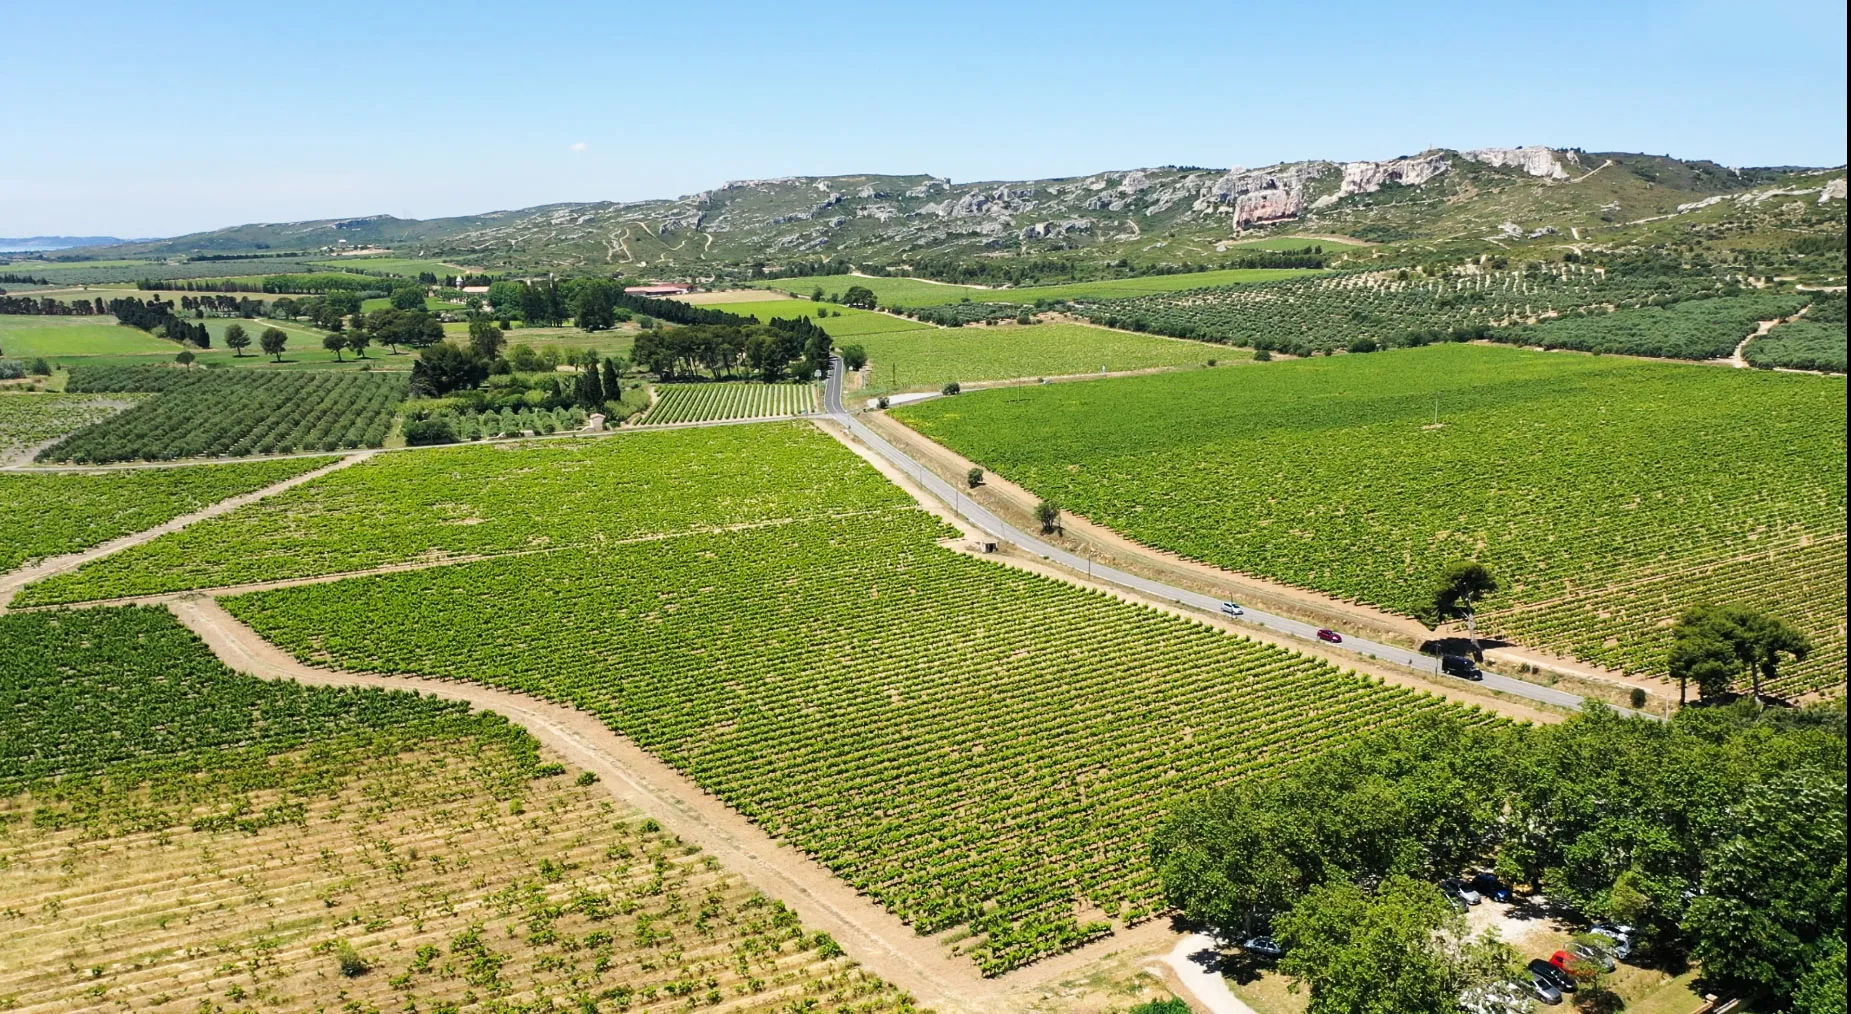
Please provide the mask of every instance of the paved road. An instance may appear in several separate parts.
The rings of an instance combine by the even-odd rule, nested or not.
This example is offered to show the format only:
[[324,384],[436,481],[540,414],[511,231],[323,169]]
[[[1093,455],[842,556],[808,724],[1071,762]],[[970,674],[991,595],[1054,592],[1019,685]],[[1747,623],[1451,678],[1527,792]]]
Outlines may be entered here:
[[[845,426],[868,446],[913,477],[915,481],[980,530],[1092,578],[1132,589],[1154,599],[1171,601],[1206,612],[1220,614],[1222,600],[1113,568],[1054,546],[1007,523],[992,512],[964,496],[963,491],[946,482],[859,421],[844,405],[842,384],[845,368],[840,358],[834,358],[825,391],[825,413]],[[1585,700],[1579,695],[1488,672],[1479,686],[1566,709],[1579,710]],[[1361,655],[1394,663],[1428,674],[1439,674],[1439,659],[1412,650],[1345,635],[1341,647]],[[1316,626],[1301,621],[1248,608],[1239,620],[1308,641],[1316,641]],[[1618,708],[1626,714],[1643,714]]]

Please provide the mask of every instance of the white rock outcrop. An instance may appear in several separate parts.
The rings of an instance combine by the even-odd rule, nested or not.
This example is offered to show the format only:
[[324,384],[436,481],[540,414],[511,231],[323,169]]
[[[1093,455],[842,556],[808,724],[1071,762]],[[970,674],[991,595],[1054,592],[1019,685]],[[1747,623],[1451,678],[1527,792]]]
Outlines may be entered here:
[[1821,190],[1817,202],[1822,204],[1832,200],[1847,200],[1847,181],[1844,176],[1830,181]]
[[1251,171],[1236,167],[1213,182],[1192,205],[1195,211],[1226,211],[1232,214],[1235,228],[1292,220],[1302,215],[1306,208],[1304,193],[1305,183],[1320,176],[1320,167],[1313,162]]
[[1526,146],[1517,148],[1489,148],[1464,151],[1460,154],[1467,159],[1496,167],[1514,167],[1522,169],[1531,176],[1562,180],[1569,179],[1569,174],[1560,163],[1552,150],[1544,146]]
[[1446,172],[1449,166],[1443,155],[1435,153],[1426,155],[1400,158],[1384,162],[1352,162],[1344,165],[1339,192],[1343,196],[1377,191],[1385,183],[1393,182],[1409,186],[1418,186]]

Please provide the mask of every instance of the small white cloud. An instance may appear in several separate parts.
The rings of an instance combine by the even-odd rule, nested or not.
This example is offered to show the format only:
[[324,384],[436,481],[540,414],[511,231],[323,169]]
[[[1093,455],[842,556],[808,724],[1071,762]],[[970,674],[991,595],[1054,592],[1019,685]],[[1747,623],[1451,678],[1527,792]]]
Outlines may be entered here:
[[570,145],[570,150],[573,152],[584,152],[588,150],[589,145],[584,142],[578,142]]

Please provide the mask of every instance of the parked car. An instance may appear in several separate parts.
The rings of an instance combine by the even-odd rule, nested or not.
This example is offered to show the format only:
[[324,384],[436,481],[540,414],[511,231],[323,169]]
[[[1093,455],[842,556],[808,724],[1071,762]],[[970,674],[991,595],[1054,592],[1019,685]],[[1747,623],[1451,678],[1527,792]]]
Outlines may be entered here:
[[1247,939],[1241,945],[1242,950],[1250,954],[1270,959],[1282,958],[1285,948],[1270,936],[1256,936]]
[[1342,636],[1333,630],[1326,628],[1321,628],[1316,631],[1316,637],[1321,640],[1331,643],[1342,643],[1343,639]]
[[1610,924],[1597,924],[1590,929],[1590,933],[1599,935],[1611,941],[1610,948],[1614,956],[1621,961],[1629,958],[1634,948],[1634,928],[1626,925]]
[[1531,1006],[1531,990],[1525,985],[1507,981],[1474,986],[1460,995],[1460,1006],[1470,1014],[1524,1014]]
[[1456,897],[1470,905],[1476,905],[1482,902],[1482,896],[1459,879],[1449,879],[1441,883],[1441,890]]
[[1513,900],[1514,892],[1510,885],[1503,883],[1493,872],[1483,871],[1474,875],[1469,885],[1482,896],[1501,903],[1507,903]]
[[1547,980],[1559,991],[1565,993],[1574,993],[1577,986],[1577,978],[1548,960],[1539,958],[1530,960],[1526,967],[1531,974]]
[[1616,968],[1616,961],[1613,953],[1604,947],[1585,942],[1576,942],[1569,945],[1568,953],[1581,960],[1592,963],[1605,971],[1610,972]]
[[1543,977],[1539,974],[1531,974],[1530,979],[1530,986],[1537,999],[1548,1005],[1558,1005],[1562,1003],[1564,998],[1563,992],[1550,980]]
[[1442,671],[1450,675],[1470,681],[1482,681],[1484,675],[1473,660],[1469,657],[1451,654],[1442,656],[1441,661]]
[[1220,606],[1220,610],[1223,614],[1236,617],[1243,616],[1245,612],[1244,608],[1233,602],[1222,602]]
[[1555,952],[1549,959],[1549,963],[1578,982],[1593,979],[1599,972],[1601,966],[1597,960],[1563,949]]

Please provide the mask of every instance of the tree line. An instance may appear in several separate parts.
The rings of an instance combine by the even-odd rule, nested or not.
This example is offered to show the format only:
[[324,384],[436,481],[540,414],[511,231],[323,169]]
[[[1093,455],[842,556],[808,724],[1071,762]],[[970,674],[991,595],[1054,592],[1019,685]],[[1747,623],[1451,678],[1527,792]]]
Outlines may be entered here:
[[632,352],[636,363],[668,380],[706,374],[714,381],[744,373],[764,381],[809,380],[826,372],[832,348],[832,338],[807,318],[788,320],[774,318],[765,326],[747,317],[749,326],[692,324],[665,331],[649,330],[638,335]]
[[175,303],[157,297],[145,302],[136,298],[128,297],[112,300],[107,304],[109,312],[117,318],[118,323],[150,332],[160,331],[169,339],[193,344],[201,348],[210,347],[211,337],[205,325],[186,322],[174,313]]
[[11,296],[0,294],[0,315],[31,315],[76,316],[102,315],[108,312],[100,296],[93,301],[79,299],[67,303],[49,297]]
[[[1166,897],[1185,917],[1228,934],[1269,930],[1287,947],[1279,969],[1309,988],[1313,1013],[1385,1010],[1458,1011],[1461,990],[1512,976],[1514,952],[1468,936],[1435,884],[1479,867],[1539,893],[1586,921],[1609,920],[1638,928],[1636,962],[1672,967],[1694,960],[1708,985],[1784,1006],[1814,978],[1835,976],[1839,1003],[1844,995],[1846,748],[1844,702],[1806,709],[1764,708],[1743,700],[1732,705],[1683,709],[1666,722],[1624,717],[1598,703],[1558,725],[1476,724],[1438,717],[1355,741],[1300,764],[1278,780],[1245,782],[1178,806],[1154,835],[1151,854]],[[1364,1006],[1359,988],[1388,1006]]]

